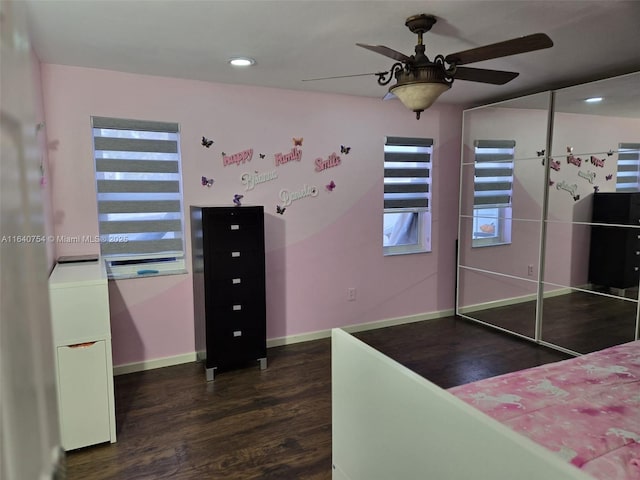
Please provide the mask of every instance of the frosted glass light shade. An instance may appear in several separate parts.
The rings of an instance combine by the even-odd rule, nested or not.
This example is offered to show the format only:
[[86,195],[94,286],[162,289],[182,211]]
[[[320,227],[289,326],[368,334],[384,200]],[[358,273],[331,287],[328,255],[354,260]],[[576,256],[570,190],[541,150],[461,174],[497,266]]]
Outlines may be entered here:
[[409,109],[417,112],[422,111],[428,108],[436,101],[439,96],[450,88],[449,84],[436,82],[438,83],[409,83],[392,87],[390,92],[397,96],[404,105]]

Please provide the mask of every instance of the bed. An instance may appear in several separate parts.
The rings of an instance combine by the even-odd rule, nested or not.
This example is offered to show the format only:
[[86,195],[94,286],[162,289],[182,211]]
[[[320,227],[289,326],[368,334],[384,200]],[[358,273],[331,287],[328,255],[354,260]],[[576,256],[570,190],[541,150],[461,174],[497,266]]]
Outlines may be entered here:
[[496,480],[640,480],[640,340],[575,358],[444,390],[338,328],[332,332],[333,480],[401,480],[408,479],[459,480],[479,479]]

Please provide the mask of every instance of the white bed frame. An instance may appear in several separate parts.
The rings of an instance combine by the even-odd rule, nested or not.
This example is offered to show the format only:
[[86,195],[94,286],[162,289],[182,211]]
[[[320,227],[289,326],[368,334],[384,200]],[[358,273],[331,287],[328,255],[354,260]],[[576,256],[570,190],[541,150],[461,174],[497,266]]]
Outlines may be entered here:
[[342,330],[336,328],[332,333],[332,418],[333,480],[593,480],[593,478],[563,460],[550,451],[515,432]]

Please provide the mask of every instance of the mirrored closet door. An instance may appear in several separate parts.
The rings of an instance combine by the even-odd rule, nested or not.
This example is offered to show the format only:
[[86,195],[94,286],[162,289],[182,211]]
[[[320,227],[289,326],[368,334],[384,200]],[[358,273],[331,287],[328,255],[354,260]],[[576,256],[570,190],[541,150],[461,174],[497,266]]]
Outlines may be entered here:
[[[640,265],[640,195],[638,185],[640,158],[640,74],[633,74],[551,92],[543,93],[464,111],[456,311],[458,315],[573,353],[585,353],[636,339],[638,335],[638,289]],[[603,97],[600,102],[584,102],[592,97]]]

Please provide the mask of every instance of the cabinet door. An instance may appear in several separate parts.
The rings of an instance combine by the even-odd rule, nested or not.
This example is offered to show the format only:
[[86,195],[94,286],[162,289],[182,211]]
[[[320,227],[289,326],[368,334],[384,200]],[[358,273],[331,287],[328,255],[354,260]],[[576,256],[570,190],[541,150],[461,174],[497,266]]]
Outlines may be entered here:
[[64,449],[69,450],[110,440],[109,410],[108,399],[107,358],[105,340],[77,346],[62,346],[57,349],[62,442]]

